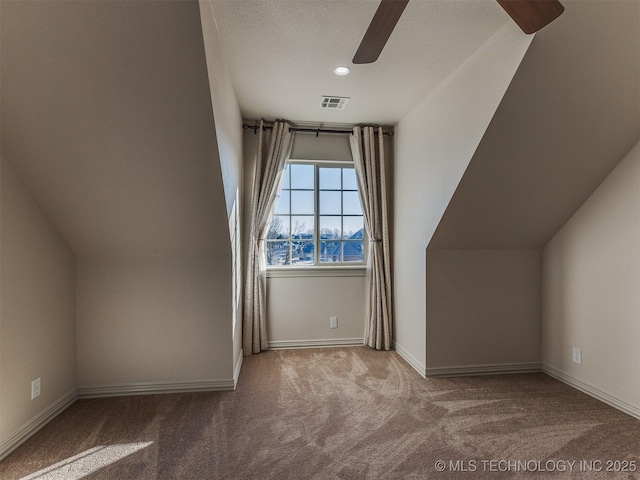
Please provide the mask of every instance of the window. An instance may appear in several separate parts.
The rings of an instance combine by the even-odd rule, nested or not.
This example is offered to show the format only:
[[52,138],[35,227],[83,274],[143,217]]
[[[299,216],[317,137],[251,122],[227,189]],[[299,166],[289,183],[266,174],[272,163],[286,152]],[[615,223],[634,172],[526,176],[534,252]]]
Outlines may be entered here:
[[352,166],[289,162],[285,169],[283,185],[269,225],[266,242],[267,266],[311,266],[362,265],[366,261],[364,223],[355,170]]

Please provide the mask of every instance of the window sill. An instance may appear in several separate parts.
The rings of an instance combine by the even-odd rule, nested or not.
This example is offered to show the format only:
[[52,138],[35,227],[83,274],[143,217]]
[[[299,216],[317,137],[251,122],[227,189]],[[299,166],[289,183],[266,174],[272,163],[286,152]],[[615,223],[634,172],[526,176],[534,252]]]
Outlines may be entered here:
[[358,265],[356,266],[337,266],[292,267],[270,268],[266,270],[266,278],[272,278],[303,277],[362,277],[366,276],[366,265]]

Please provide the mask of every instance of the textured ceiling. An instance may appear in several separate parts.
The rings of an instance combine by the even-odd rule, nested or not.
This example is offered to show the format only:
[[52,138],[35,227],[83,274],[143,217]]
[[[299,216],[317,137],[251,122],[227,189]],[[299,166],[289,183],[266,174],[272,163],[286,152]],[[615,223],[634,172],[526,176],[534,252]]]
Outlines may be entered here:
[[[214,0],[213,7],[226,59],[244,118],[285,118],[295,122],[328,123],[334,124],[368,122],[394,124],[455,70],[506,22],[511,20],[494,0],[461,1],[457,0],[411,0],[378,61],[368,65],[352,65],[351,60],[379,4],[378,0],[333,0],[311,1],[285,0]],[[328,111],[319,109],[321,94],[352,97],[346,109]],[[352,73],[344,77],[335,76],[333,69],[341,64],[352,67]]]
[[547,243],[640,138],[640,1],[563,1],[567,10],[561,17],[536,35],[476,152],[430,244],[430,248],[540,248]]
[[228,237],[219,234],[227,219],[219,164],[215,163],[217,149],[198,2],[17,2],[1,1],[1,52],[2,154],[13,162],[50,217],[77,255],[161,255],[210,253],[228,249]]

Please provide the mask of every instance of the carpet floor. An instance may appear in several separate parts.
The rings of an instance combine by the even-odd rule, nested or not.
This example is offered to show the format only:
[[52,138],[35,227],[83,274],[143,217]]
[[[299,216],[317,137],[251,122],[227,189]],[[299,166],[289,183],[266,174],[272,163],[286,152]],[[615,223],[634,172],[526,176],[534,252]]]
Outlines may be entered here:
[[340,348],[272,351],[246,358],[236,391],[119,397],[77,401],[0,464],[1,480],[20,479],[188,479],[318,479],[529,479],[640,479],[640,421],[540,373],[424,380],[394,352],[377,352],[366,347]]

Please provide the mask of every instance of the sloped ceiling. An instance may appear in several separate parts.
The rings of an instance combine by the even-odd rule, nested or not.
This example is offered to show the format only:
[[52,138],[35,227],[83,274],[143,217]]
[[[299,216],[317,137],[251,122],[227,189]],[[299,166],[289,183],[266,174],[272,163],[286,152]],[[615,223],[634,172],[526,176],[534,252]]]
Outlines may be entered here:
[[[218,251],[219,226],[227,223],[214,129],[203,41],[197,2],[25,2],[1,1],[1,150],[16,166],[72,248],[78,255],[130,255],[195,254]],[[431,245],[456,248],[540,247],[552,236],[639,138],[639,1],[566,1],[567,12],[537,35],[467,171]],[[339,79],[331,71],[338,64],[348,64],[375,10],[378,1],[332,1],[313,2],[216,0],[213,5],[223,46],[243,114],[247,117],[285,117],[295,121],[396,123],[509,19],[495,2],[411,1],[378,63],[354,67],[351,75]],[[347,111],[323,112],[316,107],[321,94],[352,96]]]
[[3,155],[13,162],[48,214],[77,255],[147,255],[202,254],[228,249],[228,236],[220,235],[227,220],[216,142],[198,2],[97,1],[85,2],[1,2],[1,140]]
[[[408,5],[380,57],[374,64],[352,66],[351,61],[378,6],[380,0],[264,0],[258,1],[216,0],[212,3],[228,66],[244,118],[285,118],[298,123],[329,123],[334,124],[368,122],[394,125],[466,60],[506,22],[511,21],[495,0],[454,1],[450,0],[412,0]],[[319,110],[322,95],[346,96],[352,98],[345,110]],[[344,77],[335,76],[333,69],[339,65],[351,66],[352,72]]]
[[430,244],[430,248],[541,248],[547,243],[640,138],[640,2],[634,1],[563,1],[567,10],[561,17],[536,35],[475,154]]

